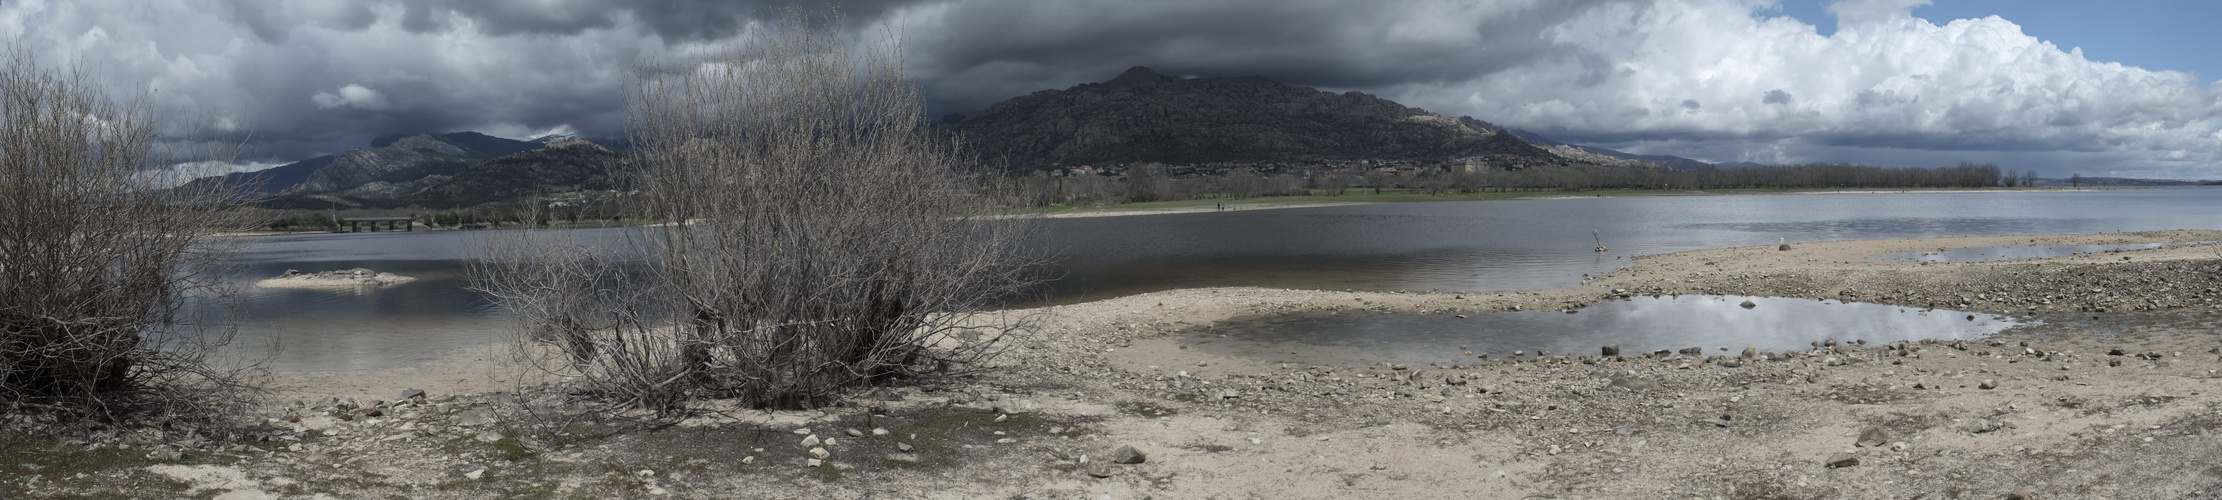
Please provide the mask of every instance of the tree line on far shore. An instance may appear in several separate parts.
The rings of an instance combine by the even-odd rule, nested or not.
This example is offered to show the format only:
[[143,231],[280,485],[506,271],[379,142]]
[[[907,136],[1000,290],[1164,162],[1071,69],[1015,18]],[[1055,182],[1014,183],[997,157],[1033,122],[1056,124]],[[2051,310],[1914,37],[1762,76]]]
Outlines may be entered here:
[[1882,167],[1846,164],[1817,164],[1723,168],[1705,167],[1689,171],[1656,168],[1639,168],[1584,165],[1548,165],[1515,169],[1469,168],[1459,163],[1399,169],[1338,169],[1301,172],[1264,172],[1249,168],[1234,168],[1222,174],[1184,177],[1167,176],[1165,164],[1143,163],[1130,168],[1124,176],[1084,175],[1056,176],[1041,172],[1014,176],[1007,187],[1019,193],[1018,199],[1032,206],[1091,205],[1202,199],[1242,199],[1273,196],[1342,195],[1355,191],[1379,194],[1388,189],[1432,195],[1535,191],[1579,191],[1605,189],[1677,190],[1744,189],[1879,189],[2016,187],[2036,185],[2036,172],[2006,171],[1993,164],[1964,163],[1944,168]]

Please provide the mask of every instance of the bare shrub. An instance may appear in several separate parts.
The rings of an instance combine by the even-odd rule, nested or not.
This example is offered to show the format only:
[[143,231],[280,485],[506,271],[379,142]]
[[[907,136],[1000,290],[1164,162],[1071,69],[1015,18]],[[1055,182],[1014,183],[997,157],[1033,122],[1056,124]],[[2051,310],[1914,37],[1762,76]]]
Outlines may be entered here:
[[829,404],[846,387],[982,357],[1017,321],[990,309],[1031,286],[1037,251],[1028,240],[1038,222],[1002,214],[1004,188],[954,141],[926,128],[920,98],[903,73],[897,39],[891,34],[861,46],[843,40],[835,20],[789,11],[783,21],[757,31],[738,49],[695,60],[642,63],[628,99],[635,149],[614,175],[634,216],[660,224],[589,242],[570,241],[576,234],[516,233],[488,246],[488,254],[475,274],[479,286],[516,314],[539,365],[579,379],[609,402],[666,413],[700,397],[728,397],[747,407],[804,408]]
[[212,185],[168,190],[147,167],[176,163],[183,155],[156,154],[156,119],[141,102],[111,99],[88,77],[75,71],[46,68],[21,49],[0,54],[0,402],[14,409],[42,408],[107,422],[137,410],[207,414],[204,405],[225,403],[208,392],[233,387],[238,371],[222,369],[216,355],[234,333],[228,314],[194,314],[189,302],[222,305],[230,295],[220,276],[233,245],[215,234],[251,227],[250,215],[231,206],[228,188]]

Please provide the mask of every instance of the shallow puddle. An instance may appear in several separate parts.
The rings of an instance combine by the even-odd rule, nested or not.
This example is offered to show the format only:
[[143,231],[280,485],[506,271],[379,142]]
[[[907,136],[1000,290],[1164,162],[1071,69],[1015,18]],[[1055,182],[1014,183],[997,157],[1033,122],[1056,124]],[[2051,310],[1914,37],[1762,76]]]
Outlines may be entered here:
[[2152,243],[2144,244],[2099,245],[2007,246],[1974,247],[1926,252],[1903,252],[1880,255],[1868,259],[1882,261],[1940,262],[1979,262],[2058,257],[2088,253],[2154,249],[2186,244],[2180,243]]
[[[2003,316],[1944,310],[1926,310],[1878,304],[1782,298],[1686,295],[1678,297],[1640,297],[1597,304],[1571,314],[1555,311],[1466,313],[1466,319],[1448,314],[1361,311],[1319,312],[1243,318],[1221,323],[1182,339],[1186,346],[1217,354],[1315,364],[1413,363],[1461,363],[1479,361],[1474,355],[1489,354],[1489,361],[1504,360],[1518,350],[1531,357],[1542,351],[1551,355],[1596,355],[1605,344],[1618,344],[1623,355],[1634,356],[1648,351],[1702,347],[1708,355],[1737,353],[1746,347],[1779,351],[1811,348],[1813,342],[1867,340],[1871,345],[1898,340],[1980,338],[2022,323]],[[1740,306],[1748,299],[1755,307]]]

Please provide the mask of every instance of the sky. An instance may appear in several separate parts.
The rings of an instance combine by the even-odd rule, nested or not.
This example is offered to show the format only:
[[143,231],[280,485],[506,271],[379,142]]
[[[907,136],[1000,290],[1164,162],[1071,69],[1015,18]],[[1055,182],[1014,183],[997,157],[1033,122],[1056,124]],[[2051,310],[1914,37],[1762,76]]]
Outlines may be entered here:
[[[1012,96],[1108,79],[1137,64],[1184,77],[1256,76],[1333,91],[1359,90],[1446,115],[1465,115],[1571,142],[1718,162],[1842,162],[1895,166],[1940,166],[1972,160],[2059,178],[2072,174],[2222,180],[2222,36],[2200,24],[2222,18],[2222,1],[1889,0],[1411,0],[1383,3],[1334,0],[840,0],[854,38],[900,32],[908,71],[935,115],[972,112]],[[624,86],[638,57],[670,59],[727,48],[785,3],[700,0],[75,0],[0,0],[0,36],[46,61],[76,66],[123,95],[144,95],[167,120],[163,133],[172,142],[225,141],[249,146],[238,165],[196,166],[206,172],[261,168],[359,147],[382,135],[471,131],[520,139],[555,133],[615,138],[624,134]]]

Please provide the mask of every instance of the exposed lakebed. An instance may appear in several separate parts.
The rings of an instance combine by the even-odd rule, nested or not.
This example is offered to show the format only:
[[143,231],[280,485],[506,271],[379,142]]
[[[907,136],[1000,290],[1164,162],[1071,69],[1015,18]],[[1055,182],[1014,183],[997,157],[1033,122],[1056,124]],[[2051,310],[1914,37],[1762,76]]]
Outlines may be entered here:
[[[1901,252],[1875,256],[1869,260],[1920,262],[1984,262],[2059,257],[2098,252],[2118,252],[2164,248],[2187,244],[2149,243],[2144,244],[2088,245],[2027,245],[1974,247],[1931,251]],[[2199,242],[2189,244],[2209,244],[2215,242]]]
[[[1527,355],[1596,355],[1602,345],[1617,344],[1624,355],[1701,346],[1708,355],[1733,354],[1747,347],[1780,351],[1811,348],[1813,343],[1831,339],[1877,343],[1899,340],[1980,338],[2023,323],[2014,319],[1990,314],[1911,308],[1890,305],[1783,298],[1688,295],[1677,297],[1637,297],[1600,303],[1571,314],[1555,310],[1471,313],[1465,315],[1369,311],[1310,312],[1241,318],[1190,334],[1182,343],[1213,354],[1320,364],[1414,363],[1461,363],[1479,361],[1473,354],[1488,354],[1491,360],[1502,360],[1521,350]],[[1748,299],[1755,307],[1740,306]]]

